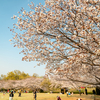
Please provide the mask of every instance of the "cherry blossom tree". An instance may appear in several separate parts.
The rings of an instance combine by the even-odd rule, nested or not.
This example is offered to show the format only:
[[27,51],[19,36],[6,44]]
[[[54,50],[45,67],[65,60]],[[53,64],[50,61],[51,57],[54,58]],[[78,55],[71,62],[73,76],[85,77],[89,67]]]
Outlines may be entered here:
[[[100,85],[100,1],[98,0],[45,0],[45,5],[41,5],[41,3],[37,6],[35,7],[33,2],[30,6],[29,4],[31,10],[28,12],[24,10],[24,8],[23,7],[19,13],[19,16],[14,15],[13,18],[18,20],[17,23],[13,24],[13,29],[9,30],[13,32],[13,39],[9,40],[14,44],[14,47],[22,48],[22,51],[19,53],[23,53],[25,55],[22,59],[22,61],[39,61],[38,65],[42,64],[46,64],[47,73],[50,75],[54,75],[59,77],[61,80],[63,76],[64,80],[69,79],[72,81],[85,83],[95,85]],[[18,30],[22,31],[18,34]]]
[[44,79],[41,83],[41,85],[44,90],[44,91],[49,92],[50,90],[51,85],[50,87],[51,83],[52,84],[50,79],[46,78],[44,78]]
[[0,80],[0,89],[4,88],[5,89],[23,89],[27,88],[32,90],[33,89],[43,89],[41,85],[41,83],[43,80],[43,78],[35,78],[31,77],[26,79],[20,80]]

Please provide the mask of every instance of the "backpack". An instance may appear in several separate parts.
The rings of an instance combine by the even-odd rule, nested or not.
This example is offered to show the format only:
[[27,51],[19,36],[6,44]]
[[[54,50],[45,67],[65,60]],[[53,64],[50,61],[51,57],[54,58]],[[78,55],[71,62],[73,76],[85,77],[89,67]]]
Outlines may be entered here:
[[60,96],[58,99],[59,100],[61,100]]

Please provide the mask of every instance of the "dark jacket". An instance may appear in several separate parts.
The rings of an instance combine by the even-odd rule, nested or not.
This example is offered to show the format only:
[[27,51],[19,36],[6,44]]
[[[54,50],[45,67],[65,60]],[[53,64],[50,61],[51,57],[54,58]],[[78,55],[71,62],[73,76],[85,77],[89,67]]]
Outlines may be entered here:
[[14,94],[10,93],[9,96],[10,97],[14,97]]

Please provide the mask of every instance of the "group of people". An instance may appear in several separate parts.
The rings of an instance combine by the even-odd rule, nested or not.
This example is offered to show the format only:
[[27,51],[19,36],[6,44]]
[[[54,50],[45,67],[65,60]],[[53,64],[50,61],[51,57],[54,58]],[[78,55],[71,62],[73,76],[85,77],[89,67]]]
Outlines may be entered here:
[[[87,95],[87,89],[85,87],[85,93],[83,93]],[[80,88],[79,91],[80,97],[81,95],[82,94]]]
[[[68,97],[68,95],[72,95],[73,93],[74,92],[71,93],[67,91],[66,93]],[[88,93],[87,92],[87,88],[85,88],[85,92],[86,96]],[[62,99],[58,96],[57,95],[57,100],[61,100]],[[92,91],[95,96],[96,93],[94,89],[93,88],[93,91]],[[81,90],[79,88],[79,93],[81,96]],[[78,98],[77,100],[83,100],[79,98]]]
[[73,95],[73,92],[71,93],[67,91],[66,93],[68,97],[68,95]]
[[[85,88],[85,93],[84,94],[88,95],[87,90],[87,88]],[[96,93],[94,89],[92,90],[93,94],[97,94]],[[81,95],[81,90],[79,90],[79,94]]]
[[[12,89],[9,95],[9,100],[13,100],[14,94]],[[36,96],[37,92],[36,89],[34,92],[33,90],[34,99],[36,100],[37,94]],[[19,92],[19,96],[21,96],[21,92]],[[58,100],[60,100],[59,98]]]
[[[9,95],[9,100],[13,100],[14,94],[12,89],[11,92]],[[21,90],[19,93],[19,97],[21,97]]]
[[[12,89],[11,92],[9,95],[9,100],[13,100],[14,94]],[[34,99],[36,100],[37,94],[37,90],[35,90],[33,91]],[[67,92],[67,96],[70,95],[71,95],[71,93],[67,91],[66,94]],[[62,99],[58,96],[57,95],[57,100],[61,100]],[[85,93],[87,96],[87,89],[85,87]],[[94,89],[93,91],[92,91],[94,95],[96,93]],[[81,90],[79,90],[79,94],[81,95]],[[21,92],[20,91],[19,96],[21,96]],[[73,95],[73,92],[72,93]],[[79,99],[78,98],[78,100],[79,100]],[[81,99],[80,98],[80,100],[81,100]]]

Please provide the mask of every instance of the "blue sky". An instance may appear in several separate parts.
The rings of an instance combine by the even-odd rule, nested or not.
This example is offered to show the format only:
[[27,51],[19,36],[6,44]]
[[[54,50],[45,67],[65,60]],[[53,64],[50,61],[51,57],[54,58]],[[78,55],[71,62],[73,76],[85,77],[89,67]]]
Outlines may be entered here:
[[17,15],[21,8],[22,6],[26,11],[30,11],[30,9],[28,5],[29,4],[32,2],[34,2],[35,5],[38,5],[40,3],[44,4],[44,0],[0,0],[0,75],[2,74],[6,75],[8,72],[16,70],[20,70],[21,72],[24,71],[24,72],[30,74],[28,75],[33,75],[33,73],[37,73],[40,77],[41,76],[45,75],[45,65],[39,66],[38,65],[35,69],[34,66],[36,66],[36,62],[28,62],[22,61],[22,59],[23,55],[18,53],[22,50],[20,49],[19,49],[15,47],[13,47],[9,41],[11,38],[12,40],[12,33],[8,28],[8,27],[12,28],[13,27],[13,23],[17,23],[12,19],[10,18],[14,16],[12,15]]

